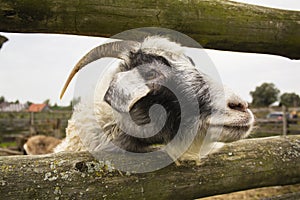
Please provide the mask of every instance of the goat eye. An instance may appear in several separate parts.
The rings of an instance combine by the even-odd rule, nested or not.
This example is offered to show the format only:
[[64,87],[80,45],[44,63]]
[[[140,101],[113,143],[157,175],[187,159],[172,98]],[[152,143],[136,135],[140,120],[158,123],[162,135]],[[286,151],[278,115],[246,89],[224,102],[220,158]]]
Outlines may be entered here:
[[156,78],[158,74],[156,71],[152,70],[148,71],[143,75],[145,75],[145,79],[150,80]]

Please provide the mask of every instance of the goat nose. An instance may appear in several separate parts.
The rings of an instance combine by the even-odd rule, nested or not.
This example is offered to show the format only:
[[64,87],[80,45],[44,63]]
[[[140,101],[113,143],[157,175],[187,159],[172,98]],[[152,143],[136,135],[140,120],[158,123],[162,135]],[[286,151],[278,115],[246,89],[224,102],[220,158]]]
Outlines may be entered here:
[[248,103],[246,102],[229,102],[228,105],[229,108],[233,110],[241,111],[242,112],[246,112],[246,111],[248,108]]

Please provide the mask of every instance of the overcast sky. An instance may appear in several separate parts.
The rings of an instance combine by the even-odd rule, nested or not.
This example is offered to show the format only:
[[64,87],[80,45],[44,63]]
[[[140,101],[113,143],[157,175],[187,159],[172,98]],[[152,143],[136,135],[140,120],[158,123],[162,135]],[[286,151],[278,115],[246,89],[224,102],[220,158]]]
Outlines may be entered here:
[[[52,103],[57,103],[60,105],[68,105],[73,96],[74,86],[76,81],[73,81],[62,100],[59,100],[59,93],[69,73],[78,60],[88,51],[107,39],[103,38],[63,35],[45,34],[26,34],[0,33],[0,34],[5,36],[10,40],[5,43],[0,51],[0,96],[5,96],[6,99],[10,101],[20,100],[22,102],[31,101],[36,103],[40,103],[47,99]],[[248,101],[251,101],[250,91],[263,82],[273,82],[281,92],[295,92],[300,94],[299,77],[300,79],[300,61],[290,60],[284,57],[268,55],[243,53],[237,53],[220,51],[206,50],[218,71],[223,83],[230,87]],[[244,2],[248,2],[277,8],[297,10],[300,11],[300,0],[238,0]]]

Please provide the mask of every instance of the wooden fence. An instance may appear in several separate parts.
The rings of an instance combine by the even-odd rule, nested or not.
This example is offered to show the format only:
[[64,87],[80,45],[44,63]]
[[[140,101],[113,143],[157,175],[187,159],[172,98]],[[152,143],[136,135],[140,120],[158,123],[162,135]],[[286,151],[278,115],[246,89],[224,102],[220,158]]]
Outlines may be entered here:
[[[256,122],[256,127],[254,131],[253,135],[257,137],[267,136],[284,135],[289,135],[300,134],[300,119],[296,119],[290,120],[287,121],[286,125],[280,120],[261,119],[257,119]],[[286,134],[284,130],[284,129],[286,129]]]
[[24,142],[25,142],[27,137],[39,134],[43,135],[52,136],[59,138],[63,138],[65,135],[65,129],[67,126],[67,122],[71,115],[72,111],[60,111],[58,112],[43,112],[39,113],[17,112],[10,112],[0,113],[0,143],[7,142],[16,142],[16,149],[21,150]]
[[[264,137],[280,135],[291,135],[300,134],[300,120],[299,116],[300,108],[294,107],[296,108],[290,108],[289,111],[292,111],[298,113],[298,118],[293,118],[291,117],[289,112],[287,111],[289,110],[284,107],[278,107],[274,108],[257,108],[252,109],[252,110],[257,118],[255,124],[255,128],[250,136],[250,137],[255,138],[260,137]],[[271,113],[276,113],[274,112],[280,113],[280,112],[285,114],[278,115],[278,117],[272,118],[267,118],[267,115]]]
[[[299,159],[300,155],[300,136],[289,135],[299,133],[299,119],[287,121],[287,137],[272,137],[257,139],[248,139],[228,144],[219,152],[210,156],[199,166],[189,162],[184,163],[180,166],[171,165],[163,169],[154,172],[143,174],[136,174],[132,172],[121,172],[113,168],[109,170],[106,164],[99,167],[99,163],[105,163],[110,159],[104,156],[102,161],[95,160],[88,152],[63,153],[40,156],[22,156],[0,157],[0,193],[7,199],[13,199],[21,196],[25,199],[39,198],[62,199],[90,198],[111,199],[138,199],[142,198],[153,199],[190,199],[267,186],[294,184],[300,183]],[[7,134],[11,134],[15,131],[25,130],[28,134],[32,126],[36,131],[43,130],[52,130],[66,126],[71,113],[38,113],[34,114],[26,113],[5,113],[11,117],[0,117],[0,123],[10,125],[6,127]],[[272,135],[283,135],[283,120],[257,119],[257,130]],[[151,160],[144,163],[137,163],[142,166]],[[27,177],[35,177],[34,180]]]
[[[122,172],[114,168],[114,161],[104,154],[103,159],[97,160],[90,154],[86,152],[69,152],[36,156],[10,156],[0,157],[0,193],[2,199],[69,199],[192,199],[219,194],[260,187],[293,184],[300,183],[300,135],[295,136],[273,137],[243,140],[228,144],[219,152],[211,155],[198,166],[189,162],[177,166],[173,164],[153,172],[138,174],[130,171]],[[120,159],[124,159],[124,164],[143,167],[154,160],[146,160],[138,163],[128,160],[120,154]],[[298,199],[297,194],[292,194],[294,199]]]
[[[0,143],[3,142],[15,141],[17,137],[24,136],[29,136],[39,134],[53,136],[60,138],[64,137],[65,133],[65,129],[67,126],[67,122],[70,117],[72,113],[71,111],[59,111],[57,112],[52,112],[30,113],[26,112],[4,113],[0,113]],[[286,124],[281,120],[275,119],[257,118],[256,121],[256,127],[253,132],[250,136],[251,138],[262,137],[274,136],[279,135],[285,135],[284,129],[286,129],[286,135],[300,134],[300,119],[288,119]],[[263,110],[263,112],[269,112]]]

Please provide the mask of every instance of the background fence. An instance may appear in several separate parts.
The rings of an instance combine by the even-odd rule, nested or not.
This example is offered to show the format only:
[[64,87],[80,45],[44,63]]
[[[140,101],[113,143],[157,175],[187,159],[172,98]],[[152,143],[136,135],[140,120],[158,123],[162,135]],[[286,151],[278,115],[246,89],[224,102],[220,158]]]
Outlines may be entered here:
[[[280,108],[276,107],[278,108],[264,108],[252,109],[256,118],[256,120],[255,127],[250,136],[252,138],[264,137],[280,135],[289,135],[300,134],[300,117],[294,118],[289,117],[290,112],[294,111],[298,113],[298,116],[300,112],[300,108],[290,108],[288,109],[284,108]],[[282,118],[267,118],[268,113],[273,113],[274,112],[282,112],[284,113]]]
[[[0,147],[6,147],[7,145],[20,147],[24,143],[24,139],[30,136],[39,134],[61,138],[65,137],[65,129],[67,126],[68,118],[69,120],[73,111],[53,111],[49,112],[40,112],[36,113],[22,112],[0,112]],[[282,111],[282,108],[260,108],[258,109],[252,109],[256,117],[256,121],[255,128],[252,133],[249,137],[251,138],[266,137],[270,136],[283,135],[286,133],[287,135],[300,134],[300,117],[296,119],[266,119],[267,114],[277,111]],[[287,113],[292,110],[300,113],[300,108],[292,108],[287,111]],[[286,123],[283,121],[286,120]]]
[[37,113],[21,112],[0,112],[0,147],[15,146],[19,151],[27,137],[40,134],[42,135],[53,136],[57,138],[63,138],[65,135],[65,129],[67,126],[67,122],[73,112],[69,111],[57,111],[53,112],[41,112]]

